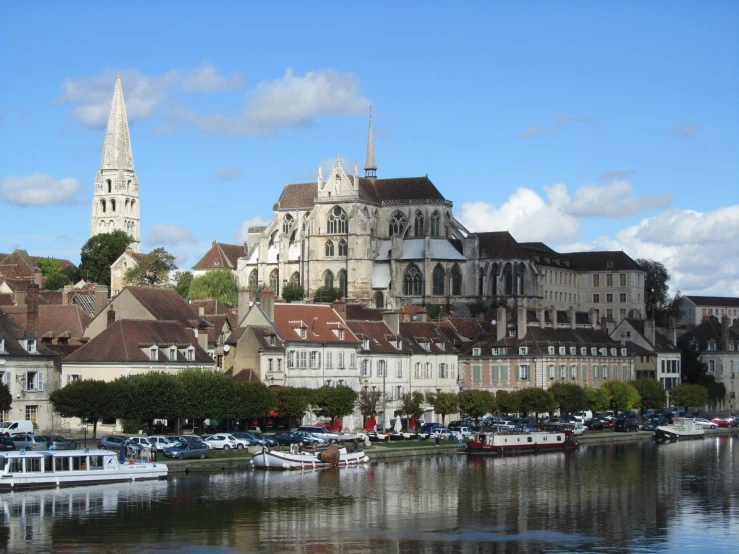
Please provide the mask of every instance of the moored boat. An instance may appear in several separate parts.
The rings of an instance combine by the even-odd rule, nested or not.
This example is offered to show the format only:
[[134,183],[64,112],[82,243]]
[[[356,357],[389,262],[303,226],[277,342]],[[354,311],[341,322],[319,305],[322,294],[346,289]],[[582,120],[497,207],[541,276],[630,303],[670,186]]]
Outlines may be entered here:
[[356,466],[369,461],[368,456],[362,451],[350,452],[345,448],[331,448],[320,452],[302,451],[293,444],[289,452],[274,450],[264,447],[261,452],[255,453],[252,459],[255,468],[274,470],[324,469],[332,467],[341,467]]
[[536,432],[517,432],[506,430],[499,430],[493,429],[476,433],[467,444],[467,454],[522,454],[555,451],[560,451],[576,449],[579,445],[571,428],[565,426],[554,428],[544,428]]
[[0,454],[0,489],[6,490],[21,487],[31,487],[35,488],[104,483],[109,482],[167,478],[168,469],[165,464],[127,459],[120,461],[115,453],[105,450],[91,450],[86,449],[62,451],[11,451]]
[[702,425],[689,418],[676,418],[673,425],[667,426],[658,426],[654,432],[653,437],[656,440],[672,440],[670,441],[704,439],[704,430]]

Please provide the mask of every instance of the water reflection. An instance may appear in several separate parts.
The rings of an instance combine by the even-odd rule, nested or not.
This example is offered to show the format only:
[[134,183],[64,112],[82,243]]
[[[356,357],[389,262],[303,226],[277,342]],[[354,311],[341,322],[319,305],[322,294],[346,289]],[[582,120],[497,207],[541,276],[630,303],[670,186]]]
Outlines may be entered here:
[[0,513],[3,520],[0,548],[15,552],[53,550],[100,550],[114,546],[116,550],[203,549],[267,552],[507,552],[563,551],[576,552],[732,551],[739,537],[738,462],[735,438],[660,445],[648,443],[583,448],[577,452],[506,458],[439,456],[392,463],[376,463],[367,467],[302,473],[255,472],[177,475],[167,481],[0,494]]

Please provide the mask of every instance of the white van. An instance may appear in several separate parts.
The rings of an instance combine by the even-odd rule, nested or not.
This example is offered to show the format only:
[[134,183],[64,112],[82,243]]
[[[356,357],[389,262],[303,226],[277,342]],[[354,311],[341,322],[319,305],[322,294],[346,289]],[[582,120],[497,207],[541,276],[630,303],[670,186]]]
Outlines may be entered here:
[[0,425],[0,436],[11,437],[17,435],[29,433],[33,435],[34,431],[33,422],[29,420],[20,420],[16,421],[7,421],[1,424]]

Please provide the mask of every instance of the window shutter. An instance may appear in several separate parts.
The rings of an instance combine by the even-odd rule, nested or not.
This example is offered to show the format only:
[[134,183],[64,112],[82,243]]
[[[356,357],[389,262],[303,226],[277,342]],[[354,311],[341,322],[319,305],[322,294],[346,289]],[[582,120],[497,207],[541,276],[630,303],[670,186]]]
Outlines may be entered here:
[[317,367],[320,368],[321,366],[321,352],[318,352],[317,355]]
[[43,391],[43,374],[40,370],[38,373],[37,371],[37,385],[36,390],[41,391]]
[[516,379],[519,380],[520,380],[520,366],[516,366]]
[[28,390],[27,386],[28,380],[28,373],[24,371],[21,384],[22,385],[22,389],[23,391],[27,391]]

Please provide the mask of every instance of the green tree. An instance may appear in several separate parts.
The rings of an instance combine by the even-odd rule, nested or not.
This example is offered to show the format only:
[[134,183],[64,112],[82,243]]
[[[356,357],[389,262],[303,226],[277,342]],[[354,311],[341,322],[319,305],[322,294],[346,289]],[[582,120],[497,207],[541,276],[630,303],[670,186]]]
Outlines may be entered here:
[[50,258],[37,258],[36,266],[41,270],[43,277],[47,277],[55,273],[62,273],[62,268],[61,264],[58,259]]
[[496,393],[496,403],[500,411],[506,414],[512,413],[516,413],[520,411],[520,396],[515,392],[510,392],[503,390],[498,390]]
[[225,269],[222,270],[212,270],[201,276],[193,278],[189,288],[189,299],[195,300],[206,299],[216,299],[228,307],[236,306],[238,299],[239,286],[237,277],[229,270]]
[[12,405],[12,395],[9,390],[7,385],[0,383],[0,411],[6,412],[9,411]]
[[680,384],[670,389],[669,393],[670,401],[673,406],[683,406],[688,412],[690,407],[698,408],[706,405],[708,401],[708,391],[705,386],[694,384]]
[[588,409],[594,412],[602,412],[607,411],[610,407],[610,395],[607,389],[599,387],[586,387],[584,389],[588,399]]
[[147,423],[151,426],[153,420],[159,418],[174,419],[180,417],[183,412],[183,392],[178,385],[178,381],[174,375],[158,371],[121,377],[110,383],[111,415],[118,418],[134,420],[140,424]]
[[110,286],[110,267],[114,261],[118,259],[133,241],[132,237],[119,229],[110,233],[103,233],[94,235],[83,246],[81,252],[81,261],[79,272],[82,278],[89,282]]
[[652,409],[659,409],[665,407],[667,397],[664,389],[661,384],[657,379],[644,377],[636,380],[631,383],[639,393],[640,399],[639,407],[643,415],[645,410]]
[[266,415],[277,406],[277,398],[273,391],[259,381],[251,381],[247,382],[233,383],[234,394],[233,395],[235,404],[230,413],[232,416],[249,420],[257,418]]
[[332,420],[348,415],[352,413],[356,404],[358,395],[354,390],[347,386],[343,385],[335,386],[325,386],[321,387],[315,391],[312,404],[314,413],[320,417],[326,417]]
[[124,285],[156,287],[164,287],[169,285],[169,272],[177,269],[174,256],[161,247],[153,250],[134,266],[125,271],[124,280]]
[[561,414],[569,414],[578,412],[584,410],[588,407],[588,398],[584,389],[580,386],[574,383],[556,382],[548,389],[559,408]]
[[176,382],[174,386],[180,396],[179,404],[175,408],[180,417],[197,419],[202,420],[210,418],[220,418],[230,416],[236,417],[235,408],[238,404],[235,395],[234,382],[231,377],[219,372],[214,372],[208,369],[195,368],[182,371],[173,377]]
[[111,414],[111,388],[109,383],[99,380],[78,380],[50,393],[50,401],[54,407],[54,411],[63,417],[75,417],[88,420],[93,424],[92,439],[96,438],[98,420],[115,414]]
[[71,283],[77,283],[81,278],[80,269],[75,266],[71,265],[61,271],[67,276]]
[[533,413],[538,416],[541,413],[552,413],[556,408],[556,403],[554,398],[549,391],[536,387],[528,387],[519,390],[518,393],[521,412],[525,414]]
[[408,417],[414,417],[417,421],[421,418],[424,412],[423,406],[424,402],[424,395],[418,391],[414,391],[411,393],[406,393],[401,396],[401,411]]
[[382,392],[378,390],[370,390],[366,388],[362,388],[358,395],[357,406],[360,411],[365,418],[373,415],[377,415],[379,405],[382,398]]
[[43,287],[46,290],[57,290],[61,289],[66,285],[68,285],[72,283],[68,276],[64,272],[58,271],[60,272],[53,273],[48,276],[44,278]]
[[291,282],[285,285],[282,290],[282,298],[288,303],[302,300],[304,297],[304,292],[303,288],[299,285]]
[[280,415],[291,419],[301,419],[308,410],[311,404],[314,391],[312,389],[291,387],[278,387],[273,389],[276,395],[278,407],[277,410]]
[[706,375],[703,380],[702,385],[707,388],[708,396],[708,404],[713,410],[719,402],[723,401],[726,395],[726,389],[724,384],[716,380],[715,376],[711,375]]
[[701,384],[707,374],[707,364],[702,361],[700,353],[697,349],[693,350],[687,342],[680,343],[681,353],[681,370],[684,382],[688,384]]
[[640,398],[639,393],[635,387],[629,383],[614,380],[610,380],[603,383],[602,388],[608,391],[610,402],[610,408],[616,412],[620,412],[633,409],[639,406],[640,402]]
[[324,303],[331,302],[342,297],[342,292],[340,289],[333,287],[320,287],[315,291],[314,298],[314,302],[320,302]]
[[189,293],[191,284],[193,280],[193,274],[188,271],[177,271],[174,277],[175,287],[174,287],[176,291],[183,299],[187,300],[190,298]]
[[457,393],[449,392],[439,392],[432,396],[431,403],[433,406],[435,411],[442,416],[442,423],[444,423],[447,415],[458,413],[459,409],[459,399]]
[[489,413],[492,413],[495,408],[495,398],[488,390],[479,390],[468,389],[461,391],[458,395],[460,412],[473,418],[478,419]]
[[669,273],[663,264],[657,261],[648,259],[636,259],[637,262],[646,273],[644,285],[644,297],[647,315],[654,318],[656,310],[663,309],[668,303],[668,281],[670,277]]

